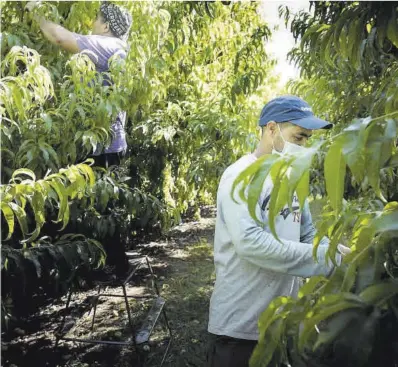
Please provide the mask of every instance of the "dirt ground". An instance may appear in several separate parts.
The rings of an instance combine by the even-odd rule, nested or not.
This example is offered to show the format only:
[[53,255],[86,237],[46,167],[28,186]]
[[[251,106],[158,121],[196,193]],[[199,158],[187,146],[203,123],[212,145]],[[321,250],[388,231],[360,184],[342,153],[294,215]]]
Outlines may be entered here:
[[[182,223],[161,239],[139,245],[138,251],[148,256],[155,272],[161,296],[166,300],[165,308],[173,335],[171,346],[164,365],[170,367],[205,366],[207,335],[208,305],[214,281],[214,268],[212,254],[212,247],[215,219],[214,208],[207,208],[202,213],[202,217],[199,221]],[[136,365],[136,353],[129,347],[101,346],[61,341],[58,347],[54,348],[55,342],[54,332],[60,324],[66,300],[66,296],[42,308],[37,314],[33,315],[17,328],[10,340],[2,340],[2,366],[8,367],[43,366],[100,367],[111,366],[120,367]],[[97,289],[88,289],[74,294],[72,298],[71,311],[73,322],[67,336],[107,340],[127,340],[130,336],[127,320],[127,315],[123,298],[115,297],[100,298],[97,308],[95,326],[91,332],[92,308],[92,301]],[[152,334],[151,341],[142,352],[146,361],[144,366],[159,366],[168,340],[164,326],[163,319],[159,319],[158,325]],[[144,267],[127,287],[127,294],[146,294],[151,284],[148,270]],[[152,305],[149,301],[131,299],[129,303],[132,311],[134,325],[139,325]],[[121,294],[121,286],[108,289],[111,294]]]

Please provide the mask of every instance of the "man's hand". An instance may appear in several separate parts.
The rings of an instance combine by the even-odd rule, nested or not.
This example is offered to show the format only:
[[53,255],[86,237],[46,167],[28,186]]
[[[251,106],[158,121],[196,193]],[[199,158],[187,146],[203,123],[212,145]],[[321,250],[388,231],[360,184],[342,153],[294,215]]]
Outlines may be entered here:
[[341,244],[340,243],[337,247],[338,250],[342,256],[343,257],[347,256],[348,255],[352,252],[350,248],[345,246]]
[[26,10],[30,12],[34,10],[33,9],[37,7],[41,2],[39,1],[30,1],[26,4],[25,9]]

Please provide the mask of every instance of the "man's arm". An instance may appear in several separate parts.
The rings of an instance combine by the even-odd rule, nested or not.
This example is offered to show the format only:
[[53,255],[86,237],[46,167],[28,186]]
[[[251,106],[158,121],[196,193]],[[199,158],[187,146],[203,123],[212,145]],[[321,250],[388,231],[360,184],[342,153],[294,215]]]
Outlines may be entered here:
[[35,20],[39,23],[40,28],[46,38],[53,44],[58,46],[67,51],[72,53],[76,53],[80,52],[77,41],[73,33],[61,26],[57,24],[47,20],[42,17],[34,16]]
[[[225,189],[220,192],[220,197],[222,216],[225,223],[230,234],[237,253],[241,257],[257,266],[270,270],[295,276],[308,277],[315,275],[329,275],[333,269],[333,264],[326,265],[326,256],[327,246],[320,246],[317,253],[318,262],[315,262],[312,254],[313,250],[312,244],[281,239],[282,243],[278,242],[270,233],[266,231],[253,220],[250,215],[246,203],[235,203],[230,196],[230,187],[232,186],[227,184]],[[258,204],[257,209],[257,214],[260,218],[260,208]],[[339,253],[337,257],[338,264],[341,261]]]

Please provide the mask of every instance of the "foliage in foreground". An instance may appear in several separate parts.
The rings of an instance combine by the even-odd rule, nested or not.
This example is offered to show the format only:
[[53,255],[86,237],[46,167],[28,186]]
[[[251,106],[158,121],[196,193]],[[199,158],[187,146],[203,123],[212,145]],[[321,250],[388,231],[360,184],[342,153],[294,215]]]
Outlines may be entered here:
[[[398,363],[397,347],[398,309],[398,198],[397,175],[398,162],[397,139],[398,97],[396,93],[397,42],[396,3],[348,2],[316,2],[314,16],[301,12],[292,20],[292,29],[296,37],[301,36],[301,49],[292,50],[292,56],[303,69],[303,80],[293,84],[297,92],[309,100],[319,112],[337,124],[325,140],[316,142],[304,155],[288,158],[266,157],[247,169],[236,181],[250,185],[247,196],[241,191],[240,196],[246,200],[253,213],[265,177],[270,173],[275,186],[270,199],[270,220],[272,225],[279,210],[285,205],[292,202],[292,195],[297,192],[301,205],[312,194],[325,194],[327,202],[318,225],[318,230],[314,243],[314,255],[321,238],[326,234],[330,239],[329,260],[333,261],[339,243],[346,237],[352,252],[328,279],[321,276],[312,278],[300,289],[298,298],[280,297],[274,300],[259,319],[260,339],[251,361],[251,366],[275,366],[288,361],[294,366],[364,366],[369,367],[379,365],[396,367]],[[314,179],[309,183],[310,174],[315,169],[317,179],[315,183],[319,189],[314,189]],[[274,225],[271,229],[276,237]]]
[[[358,154],[362,149],[371,150],[382,141],[385,146],[385,155],[379,155],[380,170],[398,166],[398,157],[394,143],[397,137],[395,120],[369,119],[347,127],[329,146],[325,142],[312,148],[302,156],[287,158],[265,157],[242,173],[236,184],[247,182],[249,186],[247,197],[241,189],[240,196],[247,201],[252,214],[266,176],[270,174],[275,184],[270,201],[270,228],[276,237],[273,221],[277,214],[288,202],[292,203],[292,195],[296,192],[301,204],[309,197],[309,169],[314,155],[321,149],[326,149],[325,177],[329,209],[324,211],[314,243],[314,254],[321,238],[326,234],[330,239],[329,260],[334,261],[338,243],[349,232],[349,244],[353,252],[329,278],[319,276],[311,279],[300,290],[298,299],[283,297],[277,298],[261,316],[259,325],[261,334],[259,345],[253,355],[253,366],[267,366],[274,352],[274,362],[283,361],[288,357],[295,366],[321,365],[332,366],[338,363],[345,366],[354,365],[372,366],[381,361],[393,366],[386,351],[392,350],[397,341],[388,330],[398,326],[398,279],[398,202],[383,202],[381,193],[378,208],[372,208],[369,202],[357,203],[348,202],[343,198],[344,178],[346,165],[357,174],[368,178],[370,185],[379,183],[372,182],[373,168],[358,163]],[[347,335],[361,335],[361,338],[350,339]],[[377,331],[385,326],[385,331],[380,335]],[[378,185],[373,190],[381,190]]]
[[[301,71],[301,80],[290,81],[289,88],[291,93],[303,96],[313,107],[315,112],[336,124],[335,133],[343,128],[354,119],[386,115],[395,116],[398,109],[398,97],[396,83],[398,76],[398,31],[396,2],[332,2],[330,3],[313,3],[313,16],[305,12],[301,12],[292,18],[288,10],[283,12],[287,22],[291,18],[290,27],[292,33],[299,43],[289,54],[291,60],[299,66]],[[325,186],[323,180],[323,162],[324,156],[320,155],[311,173],[311,190],[313,194],[325,195]],[[364,193],[361,186],[354,182],[351,173],[347,172],[345,183],[345,191],[348,198],[353,199],[366,195],[373,199],[377,197],[370,192]],[[396,176],[382,170],[380,177],[387,200],[398,200],[394,195],[397,191]]]

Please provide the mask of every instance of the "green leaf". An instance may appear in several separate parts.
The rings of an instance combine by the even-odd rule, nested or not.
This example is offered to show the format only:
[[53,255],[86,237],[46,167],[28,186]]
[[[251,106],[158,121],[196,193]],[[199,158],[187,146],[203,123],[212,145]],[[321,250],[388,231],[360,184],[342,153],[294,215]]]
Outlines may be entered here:
[[395,154],[385,163],[384,168],[394,168],[398,167],[398,154]]
[[263,163],[269,157],[265,156],[258,159],[244,170],[240,173],[233,183],[231,191],[231,198],[237,203],[238,203],[235,199],[234,195],[238,185],[241,185],[239,192],[240,199],[247,202],[246,195],[247,188],[253,176],[262,165]]
[[267,366],[272,359],[277,348],[280,342],[281,337],[285,328],[285,323],[283,319],[276,319],[269,327],[268,333],[266,335],[266,341],[259,341],[254,350],[250,358],[249,363],[249,367],[260,367]]
[[344,183],[346,171],[346,164],[344,158],[342,154],[342,140],[336,140],[331,146],[326,154],[324,166],[326,187],[327,193],[330,200],[330,203],[337,215],[341,212],[342,208],[342,203],[344,188]]
[[14,231],[14,213],[7,203],[6,205],[2,200],[1,205],[1,209],[8,226],[8,235],[6,239],[7,240],[10,238]]
[[387,36],[389,39],[394,45],[394,46],[398,48],[398,29],[397,16],[396,9],[397,8],[393,7],[393,11],[388,23],[387,28]]
[[49,144],[41,142],[41,144],[49,155],[55,163],[58,168],[60,164],[57,153],[55,151]]
[[45,222],[44,210],[44,206],[45,200],[44,195],[41,189],[39,189],[40,185],[38,182],[35,186],[35,191],[33,197],[29,198],[30,203],[34,213],[35,223],[36,221],[36,227],[34,231],[29,237],[22,242],[30,242],[34,240],[39,236],[41,228]]
[[101,209],[104,210],[106,209],[109,199],[109,194],[106,190],[102,190],[100,195],[99,202]]
[[292,297],[278,297],[272,301],[265,311],[261,315],[259,319],[258,326],[260,334],[258,343],[252,354],[250,361],[250,367],[259,366],[267,366],[278,346],[283,335],[285,328],[286,318],[295,303]]
[[352,253],[348,256],[346,261],[349,263],[344,275],[344,279],[341,285],[340,292],[347,292],[351,291],[355,283],[356,279],[356,274],[358,265],[367,259],[369,251],[369,248],[366,248],[361,251]]
[[359,295],[366,303],[381,307],[391,298],[398,294],[398,282],[395,280],[389,280],[381,283],[373,284],[368,287],[359,294]]
[[298,346],[300,351],[303,351],[308,341],[316,332],[316,325],[333,315],[348,309],[363,309],[364,305],[358,297],[349,293],[340,293],[342,294],[324,296],[319,303],[318,302],[313,311],[309,312],[304,320],[302,329],[300,333]]
[[86,164],[80,164],[76,167],[88,178],[89,183],[89,187],[93,187],[95,183],[95,178],[94,173],[91,167]]
[[377,233],[382,233],[387,232],[398,231],[398,211],[397,209],[389,210],[383,212],[382,215],[375,220],[373,226],[375,229]]
[[313,351],[317,349],[321,346],[331,344],[335,341],[338,336],[344,332],[351,321],[358,318],[358,309],[347,309],[331,316],[327,321],[327,325],[323,327],[319,334],[313,347]]
[[368,164],[367,169],[367,175],[369,182],[371,186],[375,192],[376,196],[384,201],[385,200],[380,190],[380,176],[381,162],[382,146],[383,146],[381,142],[374,142],[367,150],[367,156],[369,159],[367,160]]
[[327,255],[331,260],[335,266],[337,266],[336,259],[337,247],[342,237],[345,232],[350,226],[353,218],[355,218],[356,214],[349,212],[344,211],[336,223],[333,227],[333,231],[329,235],[330,241],[327,252]]
[[28,169],[22,168],[15,170],[13,174],[12,175],[12,180],[15,180],[16,177],[20,175],[25,175],[29,176],[34,182],[36,180],[36,176],[35,176],[34,172]]
[[[287,161],[283,158],[276,161],[272,167],[270,172],[273,183],[273,187],[269,204],[269,212],[268,216],[269,222],[269,227],[274,237],[279,241],[280,240],[276,232],[275,224],[275,220],[280,211],[286,203],[286,200],[288,192],[288,187],[286,183],[282,185],[283,180],[287,179],[286,175],[289,168],[291,162],[294,158],[287,158]],[[278,200],[279,194],[283,198]]]
[[90,252],[93,254],[99,254],[99,258],[97,259],[96,257],[92,259],[91,263],[98,268],[99,268],[105,265],[106,255],[106,253],[103,246],[99,241],[91,239],[87,239],[87,241],[89,245]]
[[363,135],[363,131],[364,127],[361,126],[362,129],[358,132],[354,125],[350,125],[351,130],[346,131],[342,138],[344,141],[342,151],[346,162],[356,180],[359,182],[363,181],[364,176],[365,172],[365,162],[364,143],[362,138],[361,140],[361,135]]
[[376,230],[375,231],[374,221],[373,223],[369,223],[371,224],[367,226],[366,225],[361,227],[354,233],[353,238],[355,245],[356,250],[359,251],[369,246],[372,242],[374,238]]
[[360,53],[360,45],[363,38],[364,20],[364,16],[356,19],[351,23],[349,27],[348,38],[348,43],[351,49],[350,60],[356,71],[361,66]]
[[49,182],[49,183],[53,189],[54,189],[58,196],[59,204],[59,209],[58,216],[56,222],[64,221],[63,222],[63,227],[61,228],[65,228],[69,220],[69,212],[68,199],[67,194],[65,188],[59,180],[55,178],[50,181]]
[[28,227],[26,218],[26,214],[24,210],[19,206],[16,204],[12,202],[11,201],[8,205],[10,206],[14,213],[17,218],[20,228],[24,236],[25,235],[28,233]]
[[21,119],[25,119],[26,118],[25,109],[23,103],[23,96],[21,92],[20,87],[17,85],[16,84],[13,88],[13,100],[15,104],[16,108]]
[[304,285],[300,287],[298,294],[298,299],[302,298],[306,296],[311,295],[315,292],[317,287],[319,288],[321,285],[327,282],[327,278],[324,276],[320,275],[318,276],[314,276],[308,279]]
[[49,155],[48,151],[44,148],[45,147],[40,146],[40,150],[42,151],[43,159],[44,157],[44,161],[47,165],[50,156]]
[[324,237],[328,234],[329,228],[331,228],[335,223],[335,215],[334,217],[332,213],[327,213],[327,215],[318,226],[314,239],[313,248],[313,257],[316,258],[317,252],[317,250],[322,239]]
[[355,282],[355,293],[359,293],[370,285],[378,281],[376,277],[378,275],[376,271],[378,267],[376,263],[375,249],[372,245],[366,250],[367,256],[363,258],[361,262],[359,262],[357,268],[357,272]]
[[44,206],[46,198],[44,197],[45,193],[42,191],[38,189],[39,185],[37,184],[35,188],[35,191],[31,201],[32,207],[34,211],[35,218],[37,225],[41,226],[45,222],[44,211]]
[[[288,198],[290,200],[296,191],[299,200],[300,206],[303,209],[305,201],[309,194],[309,170],[312,164],[313,158],[317,151],[320,147],[322,143],[318,143],[310,148],[306,149],[306,151],[293,159],[291,165],[291,167],[288,172],[287,181],[289,188]],[[291,204],[291,201],[288,202]]]
[[310,194],[309,189],[310,191],[309,183],[310,179],[310,175],[309,171],[305,172],[304,172],[296,187],[296,191],[299,202],[300,208],[303,208],[304,206],[305,201],[309,195]]
[[248,187],[248,204],[249,212],[252,218],[256,220],[259,225],[264,225],[257,217],[256,213],[256,209],[258,205],[258,201],[262,192],[264,188],[264,183],[268,175],[273,163],[275,162],[275,157],[269,156],[271,157],[260,158],[262,163],[261,167],[256,171]]
[[288,304],[292,299],[291,297],[277,297],[272,301],[266,309],[260,316],[258,323],[258,327],[260,331],[259,342],[264,341],[264,333],[269,327],[273,321],[275,316],[279,313],[281,308]]

